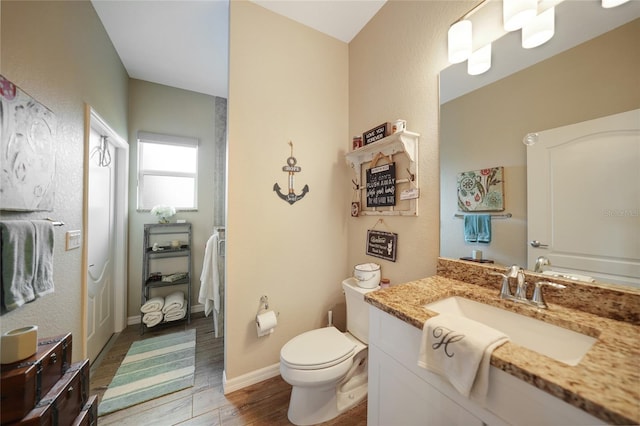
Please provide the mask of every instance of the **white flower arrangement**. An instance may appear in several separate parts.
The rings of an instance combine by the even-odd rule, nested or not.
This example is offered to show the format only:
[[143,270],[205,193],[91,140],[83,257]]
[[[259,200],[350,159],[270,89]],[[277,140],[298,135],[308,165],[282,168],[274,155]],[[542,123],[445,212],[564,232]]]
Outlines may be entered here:
[[156,205],[151,210],[151,214],[152,214],[158,217],[160,223],[168,223],[168,218],[176,214],[176,211],[174,207],[170,206],[160,205]]

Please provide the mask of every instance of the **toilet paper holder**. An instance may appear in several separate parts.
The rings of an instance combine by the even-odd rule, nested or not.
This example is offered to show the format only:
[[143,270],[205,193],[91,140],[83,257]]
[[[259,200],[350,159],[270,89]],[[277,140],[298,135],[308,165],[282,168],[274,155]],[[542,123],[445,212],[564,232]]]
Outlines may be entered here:
[[258,309],[258,313],[259,313],[264,310],[268,310],[269,309],[269,305],[268,298],[266,295],[262,295],[260,299],[260,308]]
[[269,309],[269,304],[267,296],[261,296],[260,301],[259,308],[255,318],[257,336],[262,337],[267,336],[273,333],[277,325],[278,321],[279,312],[274,311]]
[[[258,323],[258,315],[259,315],[269,310],[269,301],[267,296],[263,294],[260,298],[259,308],[258,308],[255,320],[257,325]],[[276,316],[277,317],[278,317],[280,312],[276,311],[274,312]]]

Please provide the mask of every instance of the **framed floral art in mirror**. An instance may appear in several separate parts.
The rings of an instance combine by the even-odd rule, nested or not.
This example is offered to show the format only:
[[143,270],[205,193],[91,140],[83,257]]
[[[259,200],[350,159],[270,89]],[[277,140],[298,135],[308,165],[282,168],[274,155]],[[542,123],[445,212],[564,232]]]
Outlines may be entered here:
[[504,209],[503,167],[494,167],[477,170],[464,172],[457,174],[457,190],[458,210],[465,212],[487,212],[504,211]]

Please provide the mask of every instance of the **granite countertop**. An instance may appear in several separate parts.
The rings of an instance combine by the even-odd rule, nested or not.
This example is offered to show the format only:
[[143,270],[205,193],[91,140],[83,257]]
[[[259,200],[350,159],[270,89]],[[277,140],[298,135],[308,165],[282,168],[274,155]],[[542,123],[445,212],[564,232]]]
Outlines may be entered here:
[[438,314],[423,307],[423,305],[451,296],[460,296],[538,319],[597,338],[596,342],[577,366],[570,366],[508,341],[492,353],[491,365],[508,373],[609,423],[618,424],[640,424],[640,326],[633,323],[612,319],[546,301],[549,306],[546,310],[499,299],[499,281],[494,289],[437,275],[365,294],[367,302],[421,330],[425,321]]

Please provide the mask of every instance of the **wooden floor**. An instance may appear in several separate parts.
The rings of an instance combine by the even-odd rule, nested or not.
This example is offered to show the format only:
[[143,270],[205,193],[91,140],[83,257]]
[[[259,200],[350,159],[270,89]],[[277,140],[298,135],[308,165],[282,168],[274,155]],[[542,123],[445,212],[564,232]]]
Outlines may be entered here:
[[[135,341],[185,329],[196,328],[196,352],[195,383],[193,387],[100,417],[99,426],[113,425],[128,426],[154,425],[158,426],[179,425],[185,426],[204,425],[208,426],[225,425],[291,425],[287,418],[287,410],[292,387],[278,376],[273,378],[226,395],[222,392],[223,352],[223,338],[213,338],[213,326],[211,318],[206,318],[200,314],[194,314],[190,325],[180,325],[140,335],[138,326],[130,326],[118,336],[92,366],[90,387],[92,395],[97,394],[101,398],[127,352],[131,344]],[[324,425],[366,425],[366,401]]]

